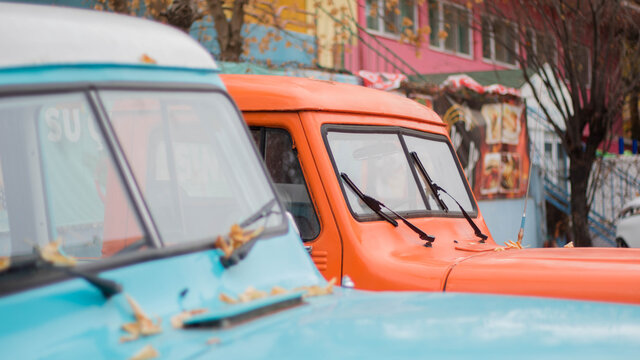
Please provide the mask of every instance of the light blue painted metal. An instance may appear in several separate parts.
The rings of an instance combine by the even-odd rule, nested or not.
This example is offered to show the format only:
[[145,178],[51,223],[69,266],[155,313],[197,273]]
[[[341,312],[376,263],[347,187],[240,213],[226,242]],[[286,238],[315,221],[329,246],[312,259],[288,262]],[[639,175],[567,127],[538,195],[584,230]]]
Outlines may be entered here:
[[54,83],[89,82],[158,82],[212,84],[225,88],[217,74],[217,70],[190,69],[184,68],[163,67],[150,65],[87,64],[78,65],[49,65],[22,67],[0,68],[0,85],[41,84]]
[[[250,285],[265,291],[276,285],[288,288],[325,283],[305,254],[300,241],[291,228],[287,234],[260,240],[246,259],[236,266],[226,270],[220,264],[218,251],[212,250],[142,263],[103,273],[103,277],[118,281],[152,319],[162,318],[163,333],[122,344],[118,338],[126,334],[119,327],[134,319],[123,294],[105,301],[98,291],[81,280],[71,280],[0,298],[0,348],[8,358],[87,359],[127,358],[149,343],[165,358],[221,358],[244,359],[305,358],[312,359],[341,358],[495,358],[624,358],[633,359],[640,351],[640,306],[532,298],[433,293],[374,293],[339,289],[335,295],[307,299],[304,305],[259,318],[226,330],[173,329],[169,324],[171,317],[185,309],[202,308],[219,309],[232,306],[218,300],[219,291],[235,295]],[[215,337],[221,341],[216,345],[207,345],[207,340]],[[180,301],[180,292],[188,288],[184,301]]]

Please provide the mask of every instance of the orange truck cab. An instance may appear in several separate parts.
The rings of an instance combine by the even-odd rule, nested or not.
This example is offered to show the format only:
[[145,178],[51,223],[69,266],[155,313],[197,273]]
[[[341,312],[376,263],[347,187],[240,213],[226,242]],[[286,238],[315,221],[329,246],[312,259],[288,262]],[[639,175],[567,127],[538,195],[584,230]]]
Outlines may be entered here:
[[478,292],[640,303],[640,250],[607,248],[507,249],[496,244],[487,227],[452,146],[445,125],[433,111],[409,99],[363,87],[309,79],[251,75],[223,75],[222,80],[242,111],[283,202],[294,218],[307,248],[319,271],[328,279],[336,277],[346,286],[375,290],[412,290]]

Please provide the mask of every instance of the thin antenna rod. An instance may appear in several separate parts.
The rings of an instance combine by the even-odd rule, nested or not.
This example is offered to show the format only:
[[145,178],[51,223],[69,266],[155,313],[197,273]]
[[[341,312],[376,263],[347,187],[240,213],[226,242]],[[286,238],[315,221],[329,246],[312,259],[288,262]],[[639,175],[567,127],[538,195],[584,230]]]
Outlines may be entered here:
[[532,170],[533,160],[534,159],[530,158],[529,177],[528,175],[527,187],[525,197],[525,201],[524,208],[521,221],[520,228],[518,233],[517,242],[520,246],[522,241],[524,233],[524,228],[526,220],[526,211],[528,202],[528,198],[530,185],[532,174],[531,175]]

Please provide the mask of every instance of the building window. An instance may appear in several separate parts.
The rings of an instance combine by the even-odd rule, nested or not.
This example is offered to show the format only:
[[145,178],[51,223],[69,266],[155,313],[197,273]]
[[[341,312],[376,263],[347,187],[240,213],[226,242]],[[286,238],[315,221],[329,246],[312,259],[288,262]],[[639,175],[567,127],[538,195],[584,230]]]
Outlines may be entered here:
[[395,36],[399,36],[405,29],[409,28],[415,31],[417,27],[416,24],[416,0],[366,0],[366,7],[367,29],[380,33]]
[[483,58],[489,60],[506,65],[516,65],[517,43],[517,38],[516,29],[514,25],[502,20],[484,17],[482,19],[482,40]]
[[[535,56],[535,61],[538,63],[537,66],[541,66],[546,63],[551,64],[552,66],[556,65],[558,60],[557,55],[557,47],[554,38],[551,36],[529,29],[526,34],[525,45],[527,53],[527,57]],[[533,62],[529,59],[529,63]]]
[[472,47],[471,44],[472,35],[471,30],[471,12],[463,6],[439,1],[429,0],[429,20],[431,29],[430,38],[431,47],[456,54],[470,56]]

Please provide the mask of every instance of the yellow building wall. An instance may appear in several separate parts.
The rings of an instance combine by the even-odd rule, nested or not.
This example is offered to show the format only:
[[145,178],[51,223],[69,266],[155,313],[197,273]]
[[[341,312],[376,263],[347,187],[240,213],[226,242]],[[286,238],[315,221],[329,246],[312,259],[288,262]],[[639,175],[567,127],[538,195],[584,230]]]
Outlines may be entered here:
[[323,67],[330,68],[340,68],[342,54],[350,45],[355,45],[357,41],[355,37],[350,33],[357,34],[357,30],[354,24],[357,19],[357,0],[306,0],[306,7],[308,11],[314,13],[313,18],[315,18],[315,30],[317,38],[318,54],[318,64]]
[[[307,9],[308,0],[256,0],[253,4],[258,10],[256,12],[268,14],[275,13],[280,24],[283,25],[285,30],[308,34],[312,34],[314,26],[313,18],[309,16]],[[252,16],[246,16],[246,22],[251,23],[259,22]]]

